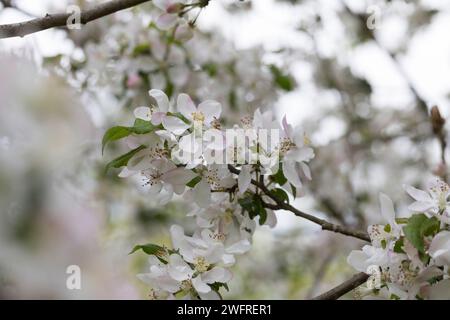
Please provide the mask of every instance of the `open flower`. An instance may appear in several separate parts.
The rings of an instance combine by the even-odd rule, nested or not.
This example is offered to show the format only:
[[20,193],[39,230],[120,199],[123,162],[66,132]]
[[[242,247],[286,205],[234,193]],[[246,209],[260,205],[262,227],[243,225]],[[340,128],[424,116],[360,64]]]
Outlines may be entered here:
[[314,152],[312,148],[308,146],[308,141],[303,131],[298,127],[294,129],[292,126],[287,123],[286,117],[284,117],[282,122],[283,128],[279,149],[280,154],[283,158],[282,162],[283,164],[283,172],[285,176],[291,184],[298,188],[302,187],[299,171],[301,169],[304,175],[311,180],[311,174],[307,162],[314,158]]
[[195,176],[193,172],[182,167],[178,168],[176,165],[164,158],[156,159],[149,157],[147,149],[143,149],[141,153],[136,154],[135,157],[130,160],[127,169],[128,175],[135,174],[139,172],[141,175],[144,183],[144,187],[148,187],[148,192],[152,194],[158,194],[163,190],[168,193],[168,198],[170,199],[173,193],[180,194],[184,192],[187,183],[192,180]]
[[201,257],[197,257],[193,269],[179,254],[172,254],[169,258],[168,273],[171,278],[181,283],[182,290],[188,290],[192,288],[197,292],[200,298],[205,299],[219,299],[219,296],[211,288],[208,284],[212,284],[217,282],[221,283],[225,283],[231,280],[232,275],[227,269],[215,266],[211,268],[209,264]]
[[436,235],[433,239],[430,246],[428,252],[438,266],[450,266],[450,231],[442,231]]
[[428,192],[406,185],[404,187],[406,191],[412,198],[416,200],[414,203],[409,206],[409,209],[416,212],[424,212],[435,216],[442,221],[446,223],[450,223],[450,216],[448,210],[450,206],[450,188],[448,184],[440,180],[436,180],[429,188]]
[[151,107],[139,107],[134,110],[134,114],[136,118],[141,119],[147,121],[151,121],[153,125],[157,125],[162,124],[164,128],[175,135],[180,135],[184,133],[190,126],[176,116],[168,115],[170,108],[169,98],[167,96],[163,91],[155,89],[149,90],[149,95],[154,98],[157,103],[157,106],[152,105]]
[[183,9],[185,5],[188,1],[186,0],[154,0],[153,2],[155,6],[164,11],[157,19],[156,22],[157,27],[163,30],[168,30],[176,25],[178,18],[178,13]]

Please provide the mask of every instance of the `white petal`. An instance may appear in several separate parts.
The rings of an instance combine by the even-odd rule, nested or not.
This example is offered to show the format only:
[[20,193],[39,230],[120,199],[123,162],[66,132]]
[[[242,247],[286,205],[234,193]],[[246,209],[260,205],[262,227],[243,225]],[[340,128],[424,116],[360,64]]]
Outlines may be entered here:
[[307,164],[303,162],[301,162],[300,165],[303,171],[303,172],[307,178],[307,179],[312,180],[311,173],[309,166]]
[[251,247],[251,243],[247,240],[246,239],[237,242],[230,246],[226,248],[226,252],[232,254],[242,254],[247,252]]
[[182,93],[178,95],[177,104],[177,108],[180,113],[188,119],[192,120],[192,113],[196,112],[197,111],[195,106],[192,100],[187,94]]
[[204,300],[220,300],[220,297],[217,292],[216,292],[212,290],[210,292],[206,293],[202,293],[200,292],[198,293],[201,299]]
[[421,202],[417,201],[408,206],[409,211],[410,210],[416,212],[424,212],[429,210],[430,209],[434,206],[433,203],[429,202]]
[[203,179],[193,188],[194,194],[194,200],[200,208],[205,208],[209,206],[211,202],[211,192],[210,185]]
[[251,166],[247,165],[243,165],[241,169],[241,171],[238,177],[238,183],[239,193],[242,194],[247,190],[251,183]]
[[158,17],[156,21],[156,25],[159,29],[164,30],[168,30],[175,26],[175,25],[177,21],[177,15],[173,14],[164,13]]
[[231,272],[228,270],[224,268],[220,267],[215,267],[208,271],[207,271],[201,275],[202,280],[207,283],[211,284],[215,282],[218,282],[225,283],[231,280],[232,276]]
[[408,185],[404,185],[403,187],[408,194],[417,201],[425,201],[423,202],[429,201],[431,200],[431,196],[426,192],[422,190],[418,189]]
[[186,169],[179,167],[181,168],[176,168],[169,171],[164,174],[162,178],[165,181],[173,185],[185,185],[190,181],[195,178],[196,174],[190,170],[184,170]]
[[149,91],[149,95],[155,99],[158,105],[159,111],[164,112],[168,112],[169,110],[169,100],[167,96],[163,91],[157,89],[153,89]]
[[198,293],[207,293],[211,291],[211,288],[204,282],[202,280],[200,276],[198,276],[192,279],[192,284],[195,289]]
[[293,185],[298,188],[302,187],[302,184],[294,162],[288,161],[284,161],[283,166],[282,165],[283,172],[288,181]]
[[194,133],[191,133],[191,134],[183,136],[179,141],[179,148],[184,151],[191,154],[195,154],[199,149],[202,145],[198,138],[196,138]]
[[180,119],[176,117],[172,116],[167,116],[162,119],[162,121],[163,127],[167,130],[171,132],[176,135],[180,135],[184,133],[190,126]]
[[151,112],[150,108],[143,106],[139,107],[138,107],[134,110],[134,114],[136,118],[141,119],[146,121],[150,121],[151,119]]
[[264,224],[265,225],[269,226],[270,228],[274,228],[276,226],[277,222],[277,218],[275,212],[271,210],[267,209],[266,212],[267,212],[267,216],[266,220]]
[[205,118],[205,122],[208,124],[215,119],[219,119],[221,113],[222,107],[220,103],[216,101],[210,100],[209,100],[202,102],[198,107],[198,111],[202,112],[204,114]]
[[352,250],[347,259],[347,263],[357,270],[358,271],[362,272],[366,272],[367,270],[368,265],[367,263],[368,257],[363,251],[357,250]]
[[165,11],[168,7],[172,4],[173,0],[153,0],[153,4],[158,8]]
[[124,167],[119,174],[118,177],[122,178],[126,178],[131,176],[137,173],[136,171],[132,171],[130,170],[126,167]]
[[188,279],[192,276],[193,272],[193,271],[187,263],[177,254],[172,254],[169,258],[169,262],[167,271],[170,276],[174,279],[181,282],[182,281]]
[[385,220],[389,223],[391,227],[395,227],[397,225],[395,221],[395,213],[393,204],[391,199],[386,195],[382,193],[381,192],[379,197],[381,209],[381,213]]

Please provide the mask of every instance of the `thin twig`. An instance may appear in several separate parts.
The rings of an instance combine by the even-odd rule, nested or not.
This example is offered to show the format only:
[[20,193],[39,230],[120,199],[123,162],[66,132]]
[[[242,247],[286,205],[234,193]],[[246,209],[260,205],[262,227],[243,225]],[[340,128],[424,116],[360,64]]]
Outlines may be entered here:
[[328,291],[312,299],[313,300],[336,300],[345,294],[356,288],[368,280],[369,275],[362,273],[358,273],[348,280]]
[[[37,32],[56,27],[62,27],[67,26],[68,20],[72,15],[72,13],[58,13],[56,14],[48,14],[44,17],[38,18],[24,22],[0,25],[0,38],[20,37]],[[111,0],[80,12],[80,23],[84,24],[125,9],[150,1],[151,0]]]
[[[265,206],[273,210],[285,210],[289,211],[302,218],[306,219],[319,225],[323,228],[321,229],[331,231],[360,239],[365,241],[370,242],[370,237],[366,232],[355,230],[350,229],[344,226],[337,225],[309,214],[299,210],[291,205],[283,201],[273,194],[264,184],[252,179],[251,183],[259,188],[266,195],[273,200],[276,204],[263,203]],[[240,170],[237,169],[231,165],[228,165],[229,171],[235,174],[239,174]]]

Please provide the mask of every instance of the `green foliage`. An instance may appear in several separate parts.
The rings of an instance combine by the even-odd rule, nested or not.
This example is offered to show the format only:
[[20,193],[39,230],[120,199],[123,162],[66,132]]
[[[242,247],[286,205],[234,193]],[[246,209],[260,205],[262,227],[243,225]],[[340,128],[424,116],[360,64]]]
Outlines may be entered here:
[[189,187],[191,188],[194,188],[201,180],[202,178],[199,176],[198,176],[194,178],[185,185]]
[[129,254],[132,254],[139,250],[141,250],[145,253],[149,255],[158,255],[165,252],[165,248],[161,246],[155,244],[147,243],[149,244],[137,245],[135,246]]
[[154,126],[150,121],[146,121],[141,119],[136,119],[132,127],[120,126],[116,126],[111,128],[106,131],[103,137],[102,142],[102,154],[105,148],[108,143],[119,140],[128,136],[131,134],[146,134],[151,132],[161,127],[158,126]]
[[288,74],[284,74],[278,67],[274,65],[270,65],[270,70],[273,76],[274,81],[277,86],[285,91],[290,91],[294,90],[295,86],[295,82],[294,78],[290,75]]
[[289,199],[288,195],[285,190],[284,190],[280,188],[276,188],[276,189],[271,190],[272,194],[276,196],[276,197],[284,202],[289,203]]
[[266,222],[267,218],[267,212],[265,208],[264,207],[263,202],[260,196],[256,194],[254,194],[246,197],[238,200],[238,201],[244,212],[248,212],[250,219],[252,219],[257,216],[259,216],[259,224],[262,225]]
[[116,158],[107,164],[105,168],[105,174],[109,169],[114,168],[119,168],[127,165],[129,160],[138,152],[143,149],[145,149],[145,146],[139,146],[139,147],[132,150],[131,151]]
[[409,220],[406,226],[403,227],[403,229],[405,236],[421,254],[425,254],[424,237],[433,235],[439,231],[440,225],[439,220],[435,217],[429,218],[423,214],[414,214]]
[[272,181],[276,182],[277,183],[281,186],[282,186],[287,182],[287,178],[284,175],[282,168],[282,164],[280,163],[279,169],[276,174],[272,175],[271,177]]
[[143,43],[139,44],[135,47],[134,47],[132,55],[135,57],[139,56],[140,55],[147,55],[151,53],[151,50],[150,43]]

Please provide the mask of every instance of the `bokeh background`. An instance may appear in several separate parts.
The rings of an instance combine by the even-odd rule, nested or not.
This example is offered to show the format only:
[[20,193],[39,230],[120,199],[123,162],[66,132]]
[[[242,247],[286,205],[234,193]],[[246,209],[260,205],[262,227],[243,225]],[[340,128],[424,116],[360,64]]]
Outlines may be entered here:
[[[410,202],[402,188],[403,183],[421,187],[443,172],[439,141],[432,133],[428,110],[436,104],[444,117],[450,116],[450,68],[450,2],[440,0],[336,0],[260,0],[254,1],[212,0],[198,17],[193,40],[177,43],[165,54],[170,35],[155,28],[152,22],[160,12],[150,3],[102,19],[76,30],[53,29],[21,38],[0,40],[0,298],[85,299],[146,299],[149,289],[134,276],[147,270],[145,253],[127,254],[135,244],[151,242],[169,245],[168,228],[173,223],[189,226],[186,203],[178,199],[164,206],[144,193],[134,182],[117,178],[117,172],[104,173],[104,165],[125,147],[118,143],[101,155],[101,137],[107,127],[131,123],[133,108],[150,103],[147,91],[151,88],[163,89],[173,96],[183,91],[198,100],[215,99],[222,103],[226,122],[231,125],[257,108],[273,110],[280,120],[285,114],[290,122],[303,125],[316,151],[312,166],[313,180],[303,190],[304,196],[294,202],[297,207],[337,223],[363,229],[369,224],[379,222],[378,194],[383,191],[395,201],[400,217]],[[310,298],[340,283],[355,272],[345,263],[348,253],[362,244],[357,240],[326,232],[288,212],[277,211],[278,225],[273,229],[263,227],[256,231],[252,250],[233,267],[234,279],[224,297],[231,299],[299,299]],[[16,22],[53,12],[65,12],[69,3],[87,7],[101,1],[16,0],[13,8],[0,8],[0,23]],[[81,266],[82,290],[68,290],[66,268],[71,265]]]

